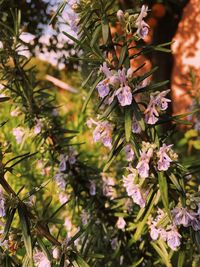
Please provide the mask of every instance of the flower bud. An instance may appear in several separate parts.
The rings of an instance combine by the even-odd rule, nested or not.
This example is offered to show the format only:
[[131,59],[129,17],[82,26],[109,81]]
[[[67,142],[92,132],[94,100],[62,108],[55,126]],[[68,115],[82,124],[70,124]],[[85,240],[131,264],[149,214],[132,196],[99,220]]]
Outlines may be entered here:
[[124,12],[122,10],[118,10],[117,15],[118,20],[121,22],[125,21],[124,20]]

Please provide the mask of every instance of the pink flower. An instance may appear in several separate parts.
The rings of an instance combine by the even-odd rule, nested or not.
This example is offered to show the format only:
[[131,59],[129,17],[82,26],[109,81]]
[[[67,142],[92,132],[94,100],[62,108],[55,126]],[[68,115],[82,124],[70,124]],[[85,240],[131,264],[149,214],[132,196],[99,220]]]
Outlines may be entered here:
[[137,33],[139,37],[143,39],[144,37],[148,35],[149,30],[149,26],[143,19],[147,16],[148,6],[143,5],[141,9],[141,11],[137,19],[135,24],[137,28],[137,32],[135,33]]
[[43,252],[37,251],[39,252],[35,253],[33,257],[34,261],[35,262],[37,267],[51,267],[51,263],[50,262]]
[[196,213],[193,213],[195,212],[189,210],[186,208],[181,207],[177,207],[173,209],[171,213],[172,213],[174,223],[176,224],[174,225],[184,225],[182,226],[187,227],[191,225],[192,221],[194,221],[196,218]]
[[117,13],[117,17],[119,21],[120,22],[124,22],[124,12],[122,10],[118,10]]
[[178,232],[177,228],[173,226],[170,231],[167,231],[167,243],[169,247],[173,250],[175,250],[179,247],[181,243],[180,238],[181,240],[181,236]]
[[131,174],[130,174],[126,177],[127,176],[123,176],[123,184],[126,189],[128,196],[132,197],[134,203],[138,204],[141,208],[144,208],[146,203],[145,199],[141,190],[138,185],[136,185],[134,181],[137,176],[137,171],[134,169],[133,169]]
[[165,90],[167,91],[159,92],[154,93],[156,94],[150,95],[150,101],[147,108],[144,113],[145,115],[145,119],[147,123],[152,125],[156,123],[158,120],[159,116],[159,112],[167,109],[168,107],[168,102],[170,102],[172,101],[164,97],[168,94],[168,92],[171,90]]
[[172,160],[168,155],[167,152],[169,152],[172,146],[173,145],[168,145],[168,146],[165,144],[163,144],[162,147],[161,146],[157,154],[157,155],[159,158],[157,165],[158,166],[158,170],[160,171],[164,171],[168,170],[169,166],[170,168],[170,162],[171,164]]
[[107,122],[108,121],[101,122],[97,122],[92,119],[91,119],[87,121],[87,124],[90,128],[93,124],[97,126],[93,132],[93,136],[94,142],[102,141],[101,142],[105,145],[103,146],[110,148],[111,150],[112,144],[112,125]]
[[4,217],[6,215],[5,208],[5,198],[3,193],[1,189],[0,190],[0,218]]
[[164,97],[171,91],[169,90],[165,90],[167,91],[160,92],[155,99],[156,104],[162,111],[167,109],[168,107],[168,103],[172,101],[171,100],[167,98]]
[[123,230],[125,228],[126,224],[125,219],[124,221],[123,217],[119,217],[117,223],[117,228]]
[[138,122],[135,117],[135,115],[133,115],[132,126],[132,131],[133,133],[137,133],[137,134],[141,133],[142,130]]
[[15,136],[17,144],[21,144],[22,141],[25,134],[24,128],[20,127],[16,127],[18,128],[14,128],[13,131],[13,135]]
[[144,151],[140,151],[140,160],[137,165],[136,168],[138,171],[139,175],[143,178],[147,178],[149,175],[149,162],[153,154],[153,149],[152,148],[148,149],[149,150],[142,152]]
[[134,152],[131,146],[132,145],[126,145],[124,149],[126,158],[126,160],[130,162],[131,161],[134,159]]
[[96,182],[94,180],[90,180],[90,186],[89,191],[91,196],[97,195],[96,194]]
[[142,39],[143,39],[147,36],[149,32],[149,28],[150,28],[148,24],[143,20],[142,20],[138,26],[137,32],[136,32],[138,36]]
[[120,81],[121,86],[120,87],[116,92],[117,97],[119,102],[121,106],[124,106],[131,105],[132,101],[132,94],[131,89],[128,85],[127,78],[126,80],[125,68],[122,68],[124,69],[118,71],[118,73]]
[[156,228],[154,224],[150,225],[150,235],[153,241],[154,239],[154,241],[157,240],[159,238],[160,230],[161,229]]
[[103,183],[102,192],[103,190],[103,195],[106,197],[108,197],[112,199],[115,197],[115,188],[114,190],[115,183],[114,179],[111,177],[106,177],[103,173],[102,175]]
[[109,93],[110,92],[110,88],[109,86],[111,85],[115,87],[118,87],[119,85],[119,78],[117,74],[114,74],[114,76],[109,68],[108,68],[106,63],[104,62],[102,66],[100,68],[100,72],[103,72],[106,77],[104,80],[98,83],[97,88],[99,95],[102,98],[106,97]]

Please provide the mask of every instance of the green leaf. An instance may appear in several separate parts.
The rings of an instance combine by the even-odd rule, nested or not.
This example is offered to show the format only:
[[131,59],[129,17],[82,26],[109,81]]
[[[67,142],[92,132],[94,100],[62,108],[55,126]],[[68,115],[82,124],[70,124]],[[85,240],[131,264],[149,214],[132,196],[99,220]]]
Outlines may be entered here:
[[156,243],[152,241],[151,243],[150,241],[150,243],[155,250],[158,254],[160,257],[161,261],[163,261],[165,263],[166,267],[173,267],[171,263],[169,258],[163,251]]
[[84,45],[77,39],[71,35],[66,32],[63,31],[64,36],[65,35],[70,39],[81,47]]
[[165,209],[169,216],[170,219],[171,217],[171,215],[169,207],[168,194],[168,186],[167,179],[163,172],[159,172],[158,170],[158,179],[160,192],[162,201]]
[[102,19],[101,23],[102,27],[102,32],[104,44],[106,44],[108,40],[109,34],[109,23],[106,17],[104,16]]
[[52,257],[49,251],[45,245],[41,238],[37,237],[37,242],[40,247],[45,255],[48,259],[51,263]]
[[108,117],[114,109],[115,108],[117,104],[117,100],[115,99],[114,99],[111,105],[109,105],[101,116],[99,116],[99,119],[108,118]]
[[94,72],[94,70],[92,70],[86,79],[82,84],[83,85],[81,85],[84,89],[85,87],[89,81],[92,76]]
[[21,205],[19,205],[18,208],[18,212],[21,226],[23,239],[26,251],[28,256],[30,260],[30,267],[33,266],[32,260],[33,256],[32,242],[30,232],[30,224],[29,219],[26,213],[27,212],[23,206]]
[[123,147],[123,143],[121,143],[114,152],[109,162],[107,162],[103,169],[103,172],[106,172],[109,168],[113,162],[119,154]]
[[132,129],[132,111],[130,107],[126,107],[125,110],[125,133],[126,141],[129,142],[131,137]]
[[179,253],[178,259],[178,263],[177,267],[183,267],[184,266],[185,258],[185,252],[180,250]]
[[60,13],[62,12],[66,4],[67,4],[66,1],[62,1],[64,2],[61,2],[57,9],[57,10],[53,16],[52,17],[50,21],[49,20],[49,25],[51,25],[54,20],[59,14]]
[[102,25],[101,24],[97,26],[93,34],[92,39],[90,43],[91,47],[95,47],[93,46],[97,45],[98,41],[98,39],[100,35],[102,29]]
[[179,192],[183,192],[183,190],[178,180],[174,174],[172,172],[169,176],[170,179],[176,188]]
[[84,260],[82,257],[77,254],[76,257],[76,262],[77,262],[79,267],[90,267]]
[[121,68],[122,64],[124,63],[125,59],[128,55],[127,51],[127,47],[125,44],[121,49],[119,60],[118,68]]
[[145,123],[142,115],[138,105],[133,97],[132,105],[134,112],[135,117],[139,124],[142,130],[145,131]]
[[150,203],[150,204],[146,209],[145,215],[142,221],[141,222],[137,222],[137,228],[135,233],[132,239],[130,240],[129,245],[129,246],[131,245],[140,238],[147,221],[148,218],[155,204],[155,202],[156,204],[160,195],[158,192],[155,194],[154,194],[153,198]]
[[1,238],[1,242],[2,242],[7,238],[12,222],[16,211],[15,207],[14,209],[11,209],[8,214],[4,229],[3,234]]

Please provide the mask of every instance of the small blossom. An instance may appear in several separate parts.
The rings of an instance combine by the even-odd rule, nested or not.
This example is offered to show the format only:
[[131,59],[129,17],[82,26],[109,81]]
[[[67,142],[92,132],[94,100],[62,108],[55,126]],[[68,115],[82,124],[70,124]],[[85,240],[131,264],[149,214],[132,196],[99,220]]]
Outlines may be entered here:
[[3,193],[1,189],[0,190],[0,218],[4,217],[6,215],[5,208],[5,198]]
[[114,190],[115,183],[114,179],[111,177],[106,177],[103,173],[102,176],[103,182],[103,186],[102,188],[103,194],[105,197],[109,197],[109,198],[113,199],[115,195],[115,188]]
[[72,223],[69,217],[66,217],[64,223],[64,225],[66,229],[66,231],[70,233],[72,229]]
[[119,85],[119,79],[118,75],[114,74],[112,74],[111,70],[108,68],[106,62],[104,62],[102,66],[100,68],[100,72],[103,72],[106,77],[104,80],[98,83],[97,88],[99,96],[102,98],[106,97],[109,93],[110,91],[110,87],[108,86],[112,85],[114,87],[118,87]]
[[181,243],[180,238],[181,240],[181,235],[179,234],[177,229],[176,227],[172,227],[172,229],[171,230],[167,232],[167,243],[169,247],[173,250],[175,250],[179,247]]
[[125,219],[124,221],[123,217],[119,217],[117,221],[117,225],[116,223],[118,229],[124,230],[123,229],[125,228],[126,224]]
[[60,258],[60,256],[61,252],[59,247],[55,247],[53,250],[52,254],[54,259],[59,260]]
[[173,145],[168,145],[168,146],[165,144],[163,144],[161,148],[160,146],[159,152],[158,150],[157,155],[159,158],[157,165],[159,171],[164,171],[168,170],[169,166],[170,168],[170,164],[172,161],[173,160],[169,157],[167,153],[169,152],[172,146]]
[[124,12],[122,10],[118,10],[117,13],[117,17],[119,21],[120,22],[124,22],[124,18],[125,20],[124,16]]
[[150,101],[147,108],[144,113],[145,113],[145,119],[147,123],[152,125],[156,123],[158,120],[159,116],[159,112],[162,111],[166,110],[168,107],[168,102],[170,102],[172,101],[164,97],[169,93],[170,90],[167,90],[162,92],[157,92],[151,95],[150,96]]
[[154,239],[154,241],[158,239],[160,234],[160,229],[156,228],[154,224],[153,223],[150,227],[150,235],[152,239],[153,241]]
[[133,115],[132,124],[132,132],[135,133],[140,134],[142,130],[137,120],[136,119],[135,115]]
[[36,135],[40,133],[42,129],[43,125],[41,121],[42,120],[38,120],[37,119],[36,124],[34,127],[34,134]]
[[131,146],[132,145],[126,145],[124,149],[125,155],[126,156],[126,160],[129,162],[133,160],[134,158],[134,152]]
[[91,196],[97,195],[96,194],[96,182],[92,180],[90,182],[90,186],[89,191]]
[[124,106],[131,105],[132,101],[132,94],[131,89],[128,85],[125,72],[126,71],[124,67],[123,69],[118,71],[121,86],[120,87],[116,92],[117,97],[119,102],[121,106]]
[[84,225],[88,224],[90,217],[89,213],[84,210],[81,212],[80,218],[81,216],[81,220],[83,224]]
[[66,163],[66,156],[62,154],[61,156],[60,154],[60,162],[59,167],[59,171],[62,172],[66,171],[67,166]]
[[17,117],[20,113],[20,112],[19,108],[14,109],[13,111],[11,111],[10,115],[13,117]]
[[66,186],[65,176],[66,175],[62,173],[58,173],[54,176],[56,177],[54,178],[58,186],[58,188],[59,186],[61,190],[64,191]]
[[175,225],[183,225],[184,227],[188,227],[190,225],[193,220],[195,220],[195,216],[196,214],[192,211],[191,211],[186,208],[181,207],[177,207],[172,210],[172,212],[173,220]]
[[136,20],[135,26],[137,27],[137,32],[136,32],[139,37],[143,39],[144,37],[148,35],[149,31],[149,25],[143,20],[147,15],[148,7],[144,5],[143,5],[141,9],[141,11],[137,19]]
[[112,239],[111,242],[111,246],[113,250],[116,250],[118,245],[118,238],[116,237]]
[[101,142],[105,145],[103,146],[110,148],[111,150],[112,144],[112,125],[108,122],[107,121],[101,122],[97,122],[92,119],[91,119],[87,121],[87,124],[90,128],[93,124],[97,126],[93,132],[93,138],[94,142],[102,141]]
[[138,171],[139,175],[143,178],[147,178],[149,175],[149,162],[153,154],[153,150],[151,147],[150,149],[145,152],[146,151],[140,151],[140,160],[137,165],[136,168]]
[[135,184],[135,179],[137,176],[137,171],[134,169],[133,169],[131,174],[130,174],[126,177],[127,176],[123,176],[123,184],[126,189],[128,196],[132,197],[133,201],[134,202],[140,206],[142,208],[144,208],[146,203],[146,202],[141,190],[138,185]]
[[68,155],[66,155],[66,159],[69,163],[70,164],[72,165],[76,163],[76,157],[78,153],[77,152],[73,147],[69,147]]
[[62,193],[59,193],[59,197],[58,195],[60,203],[63,204],[67,202],[68,201],[68,197],[64,192],[60,192]]
[[15,136],[17,144],[20,144],[22,141],[25,134],[25,132],[23,128],[21,127],[16,127],[18,128],[14,128],[13,131],[13,135]]
[[38,252],[35,253],[33,257],[35,263],[37,267],[51,267],[51,263],[50,262],[43,252],[38,251]]

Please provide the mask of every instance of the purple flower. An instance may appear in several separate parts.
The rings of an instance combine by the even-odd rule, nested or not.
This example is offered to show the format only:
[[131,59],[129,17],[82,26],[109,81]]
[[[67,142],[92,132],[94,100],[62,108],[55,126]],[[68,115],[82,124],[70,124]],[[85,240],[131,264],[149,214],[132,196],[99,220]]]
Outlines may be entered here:
[[121,217],[119,217],[117,223],[117,228],[122,230],[123,229],[125,228],[126,224],[125,220]]
[[128,84],[126,76],[126,71],[124,67],[123,69],[118,71],[118,73],[120,81],[120,88],[116,91],[116,95],[121,106],[124,106],[131,105],[132,101],[132,94],[131,89],[128,85]]
[[149,26],[143,19],[147,16],[148,6],[143,5],[141,9],[141,11],[137,19],[135,24],[137,28],[137,32],[135,33],[137,33],[139,37],[143,39],[144,37],[148,35],[149,30]]
[[132,171],[132,173],[127,176],[123,176],[123,184],[126,189],[127,195],[131,197],[132,197],[134,203],[138,204],[141,208],[144,208],[146,203],[146,201],[144,197],[144,195],[142,191],[139,187],[140,186],[135,184],[135,179],[137,176],[137,171],[135,169],[131,169]]
[[133,133],[137,133],[137,134],[141,133],[142,130],[138,122],[135,117],[135,115],[133,115],[132,126],[132,131]]
[[119,102],[121,106],[124,106],[131,105],[132,101],[132,97],[131,88],[127,85],[121,87],[117,90],[116,94]]
[[134,152],[131,146],[132,145],[126,145],[124,149],[126,158],[126,160],[130,162],[131,161],[134,159]]
[[3,193],[1,189],[0,190],[0,218],[4,217],[6,215],[5,208],[5,198]]
[[96,194],[96,182],[94,180],[90,180],[90,186],[89,191],[91,196],[97,195]]
[[110,91],[110,87],[108,86],[112,85],[114,87],[118,87],[119,85],[119,78],[117,74],[113,74],[109,68],[108,68],[106,63],[104,62],[102,66],[100,68],[100,72],[105,73],[103,74],[107,77],[104,80],[98,83],[97,88],[99,95],[102,98],[106,97],[109,93]]
[[160,234],[160,229],[156,228],[154,224],[150,225],[150,235],[152,239],[153,241],[154,239],[154,241],[158,239]]
[[168,145],[168,146],[165,144],[163,144],[162,147],[161,146],[157,154],[157,155],[159,158],[157,165],[159,171],[164,171],[168,170],[169,166],[170,168],[170,162],[171,164],[172,160],[168,155],[167,152],[169,152],[172,146],[173,145]]
[[137,165],[136,168],[138,171],[139,175],[143,178],[147,178],[149,175],[149,162],[153,154],[153,150],[154,149],[150,148],[146,151],[140,151],[140,160]]
[[181,236],[178,232],[177,228],[174,226],[173,226],[170,231],[167,232],[167,243],[169,247],[173,250],[175,250],[179,247],[181,243],[180,238],[181,240]]
[[138,36],[142,39],[143,39],[147,36],[149,32],[149,28],[150,28],[148,24],[143,20],[142,20],[138,26],[137,32],[136,32]]
[[162,92],[157,92],[150,96],[150,101],[147,108],[144,113],[145,115],[145,119],[147,123],[152,125],[156,123],[158,121],[159,113],[159,112],[167,109],[168,107],[168,102],[170,102],[172,101],[164,97],[168,94],[168,92],[171,90],[167,90]]
[[115,188],[114,190],[115,183],[114,179],[111,177],[106,177],[103,173],[102,175],[103,185],[102,189],[104,197],[105,196],[112,199],[115,197]]
[[195,212],[191,211],[186,208],[180,207],[176,207],[171,211],[173,218],[174,224],[177,225],[184,225],[182,226],[187,227],[191,225],[193,221],[194,226],[195,224],[196,226],[196,216],[197,214]]

